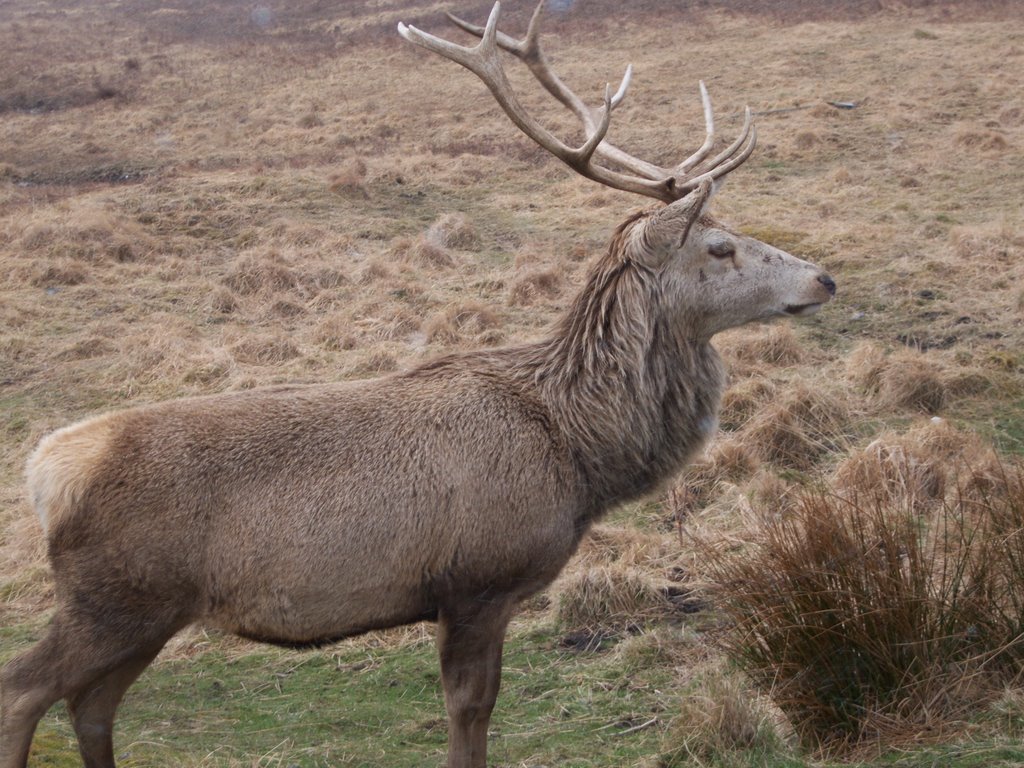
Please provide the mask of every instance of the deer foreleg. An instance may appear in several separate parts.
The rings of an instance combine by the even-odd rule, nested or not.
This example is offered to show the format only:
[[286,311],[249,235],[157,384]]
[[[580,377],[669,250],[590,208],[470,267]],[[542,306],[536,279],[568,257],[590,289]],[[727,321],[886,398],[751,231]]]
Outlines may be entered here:
[[487,731],[500,683],[502,649],[505,631],[513,609],[512,601],[500,598],[495,602],[482,597],[481,602],[441,611],[439,617],[438,642],[445,699],[449,722],[449,742],[448,768],[486,768]]

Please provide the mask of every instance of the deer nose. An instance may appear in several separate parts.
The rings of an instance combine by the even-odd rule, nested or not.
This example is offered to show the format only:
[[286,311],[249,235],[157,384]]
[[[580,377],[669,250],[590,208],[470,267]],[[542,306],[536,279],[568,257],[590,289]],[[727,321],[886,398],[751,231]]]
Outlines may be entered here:
[[824,286],[831,296],[836,295],[836,285],[833,279],[827,274],[823,273],[817,277],[818,282]]

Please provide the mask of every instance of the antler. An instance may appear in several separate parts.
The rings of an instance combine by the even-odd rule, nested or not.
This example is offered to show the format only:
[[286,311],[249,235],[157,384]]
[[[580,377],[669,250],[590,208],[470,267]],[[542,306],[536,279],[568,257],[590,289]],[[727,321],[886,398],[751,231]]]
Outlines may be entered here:
[[[589,107],[565,85],[551,68],[539,44],[539,18],[545,3],[541,0],[533,14],[525,37],[520,41],[496,30],[501,3],[496,2],[485,27],[478,27],[448,13],[449,20],[482,40],[473,48],[461,46],[399,23],[398,31],[407,40],[459,63],[481,78],[512,121],[529,137],[582,175],[610,187],[670,202],[682,198],[705,180],[721,178],[747,159],[756,145],[756,132],[748,106],[741,135],[727,148],[709,161],[702,163],[714,144],[714,119],[710,101],[703,81],[700,88],[705,117],[706,137],[700,148],[674,168],[663,168],[630,155],[605,140],[612,111],[624,98],[632,76],[632,65],[628,66],[619,89],[611,96],[610,85],[606,87],[603,106],[594,110]],[[568,146],[548,131],[526,112],[512,91],[500,63],[499,48],[508,51],[525,63],[544,88],[581,120],[587,138],[579,149]],[[593,163],[595,155],[630,172],[622,173]]]

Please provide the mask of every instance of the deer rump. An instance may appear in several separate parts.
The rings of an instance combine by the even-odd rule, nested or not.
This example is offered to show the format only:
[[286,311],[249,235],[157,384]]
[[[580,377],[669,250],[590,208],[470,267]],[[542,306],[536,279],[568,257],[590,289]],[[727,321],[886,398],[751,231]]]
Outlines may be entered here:
[[436,618],[439,605],[451,601],[530,593],[553,579],[582,536],[570,458],[555,437],[541,405],[480,373],[425,370],[370,382],[273,389],[175,401],[102,416],[59,431],[42,443],[29,463],[29,489],[45,522],[58,590],[93,601],[103,594],[111,596],[110,612],[174,615],[178,624],[197,621],[258,640],[289,645],[317,645],[372,629]]

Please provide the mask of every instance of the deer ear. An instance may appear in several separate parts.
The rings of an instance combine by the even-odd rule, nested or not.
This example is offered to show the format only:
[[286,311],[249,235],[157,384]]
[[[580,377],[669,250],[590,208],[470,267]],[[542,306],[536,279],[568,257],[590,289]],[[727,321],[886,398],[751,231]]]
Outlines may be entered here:
[[663,264],[670,254],[679,249],[686,240],[692,226],[706,210],[716,186],[712,180],[706,179],[700,183],[698,187],[684,197],[662,208],[648,219],[643,231],[643,240],[648,262],[653,266]]

